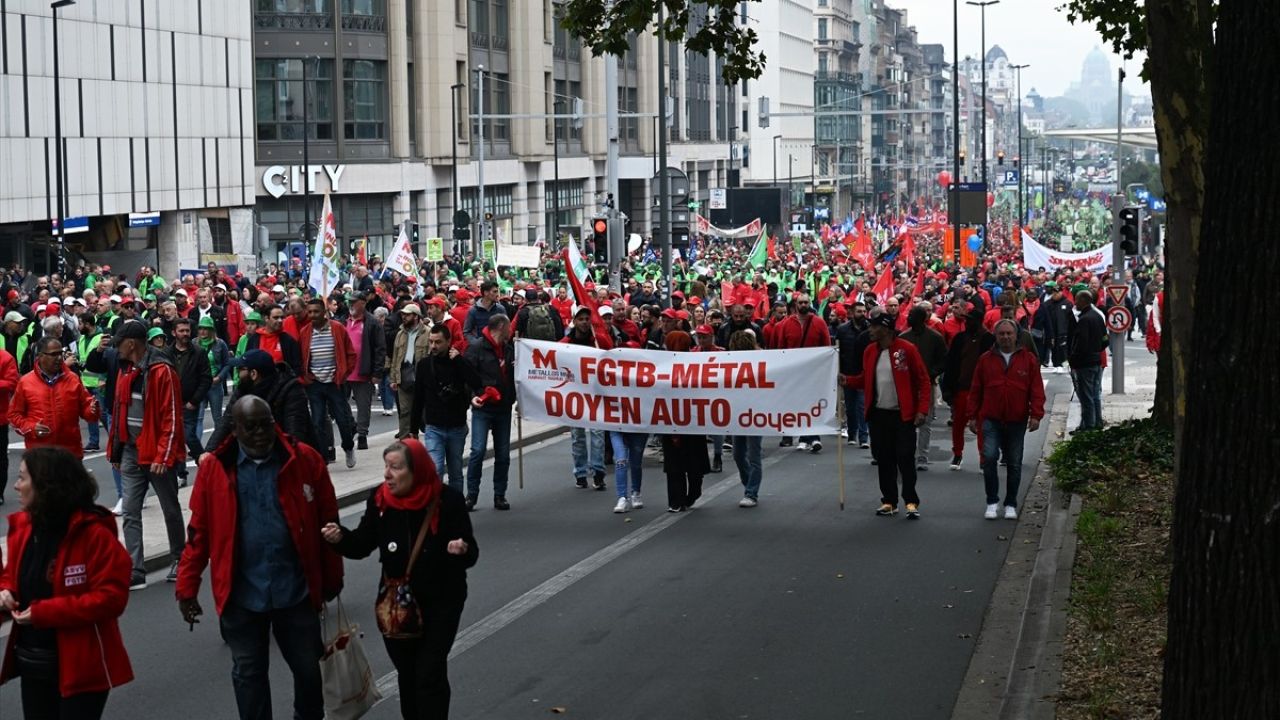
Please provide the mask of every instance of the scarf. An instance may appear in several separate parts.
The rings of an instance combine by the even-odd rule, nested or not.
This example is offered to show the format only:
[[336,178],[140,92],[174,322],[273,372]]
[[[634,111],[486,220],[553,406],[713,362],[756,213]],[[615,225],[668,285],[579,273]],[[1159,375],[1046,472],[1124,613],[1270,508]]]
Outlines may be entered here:
[[493,350],[499,361],[500,373],[501,378],[505,380],[507,376],[507,364],[503,345],[498,343],[493,337],[488,327],[482,328],[482,334]]
[[[375,504],[381,512],[389,508],[402,511],[419,511],[425,508],[438,498],[442,491],[442,484],[436,468],[423,444],[419,441],[411,438],[406,438],[400,441],[406,448],[406,459],[413,470],[414,483],[409,495],[402,497],[393,496],[385,482],[379,486],[375,496]],[[433,535],[437,531],[440,513],[434,512],[429,523],[429,530]]]

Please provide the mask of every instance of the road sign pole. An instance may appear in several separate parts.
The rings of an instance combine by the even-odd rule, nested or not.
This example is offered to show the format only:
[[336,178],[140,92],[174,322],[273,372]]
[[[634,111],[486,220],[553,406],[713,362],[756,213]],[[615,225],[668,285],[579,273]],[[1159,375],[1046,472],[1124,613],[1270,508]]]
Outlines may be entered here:
[[[1111,207],[1113,219],[1112,236],[1112,246],[1113,250],[1111,282],[1115,285],[1123,284],[1124,274],[1125,255],[1120,243],[1120,214],[1125,202],[1124,196],[1118,193],[1112,196]],[[1126,334],[1111,332],[1111,338],[1113,395],[1125,395],[1125,348]],[[1095,302],[1101,300],[1096,298]]]

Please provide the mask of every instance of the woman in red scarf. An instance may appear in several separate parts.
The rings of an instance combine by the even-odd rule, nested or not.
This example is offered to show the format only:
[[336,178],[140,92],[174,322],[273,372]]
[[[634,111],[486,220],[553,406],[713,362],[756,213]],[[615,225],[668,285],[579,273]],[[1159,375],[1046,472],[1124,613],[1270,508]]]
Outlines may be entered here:
[[[372,493],[358,527],[351,531],[332,522],[322,530],[323,537],[348,559],[363,559],[378,549],[384,578],[402,578],[409,574],[408,586],[421,611],[424,622],[422,636],[411,639],[383,638],[388,654],[398,672],[401,713],[406,720],[447,718],[451,692],[447,674],[447,659],[455,638],[467,595],[466,572],[478,560],[478,549],[462,494],[443,484],[423,444],[415,439],[403,439],[384,449],[384,483]],[[427,536],[411,569],[408,559],[425,522]]]

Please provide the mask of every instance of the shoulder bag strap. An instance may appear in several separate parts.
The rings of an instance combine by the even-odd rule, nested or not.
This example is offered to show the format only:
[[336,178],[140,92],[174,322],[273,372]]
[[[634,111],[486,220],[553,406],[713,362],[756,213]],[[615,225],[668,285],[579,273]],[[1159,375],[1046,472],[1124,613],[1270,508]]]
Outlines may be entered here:
[[439,500],[438,496],[427,508],[425,516],[417,536],[406,566],[405,578],[406,582],[409,580],[414,565],[419,556],[430,526],[430,522],[436,510]]

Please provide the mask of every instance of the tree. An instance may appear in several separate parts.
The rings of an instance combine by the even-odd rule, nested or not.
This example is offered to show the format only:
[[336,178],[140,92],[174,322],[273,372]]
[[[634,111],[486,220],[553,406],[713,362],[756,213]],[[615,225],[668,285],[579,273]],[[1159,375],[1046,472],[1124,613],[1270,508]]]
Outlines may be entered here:
[[1280,219],[1280,147],[1269,141],[1280,106],[1280,96],[1239,81],[1241,71],[1262,79],[1280,72],[1280,20],[1272,0],[1224,0],[1217,19],[1212,84],[1213,97],[1205,157],[1203,220],[1197,237],[1212,239],[1212,251],[1200,254],[1185,386],[1186,416],[1182,434],[1172,532],[1173,555],[1163,693],[1164,719],[1280,718],[1280,484],[1277,480],[1280,463],[1280,387],[1273,370],[1280,344],[1268,303],[1254,294],[1272,285],[1280,266],[1280,248],[1268,240]]
[[1179,436],[1186,409],[1176,401],[1175,388],[1186,386],[1186,364],[1192,325],[1204,186],[1204,162],[1210,104],[1208,80],[1214,51],[1213,23],[1216,5],[1212,0],[1069,0],[1063,8],[1072,22],[1092,22],[1116,52],[1131,58],[1134,52],[1145,51],[1147,56],[1142,76],[1150,82],[1167,209],[1165,238],[1166,258],[1166,293],[1169,308],[1163,336],[1169,347],[1159,357],[1154,418]]
[[743,5],[750,6],[760,0],[645,0],[567,0],[562,9],[561,25],[570,33],[579,37],[594,55],[612,54],[620,56],[630,48],[633,33],[644,33],[657,19],[660,5],[663,11],[663,20],[656,32],[665,40],[674,42],[683,40],[688,50],[704,54],[712,51],[724,61],[723,80],[730,85],[761,76],[766,60],[766,56],[753,48],[759,36],[752,28],[737,23],[738,12]]

